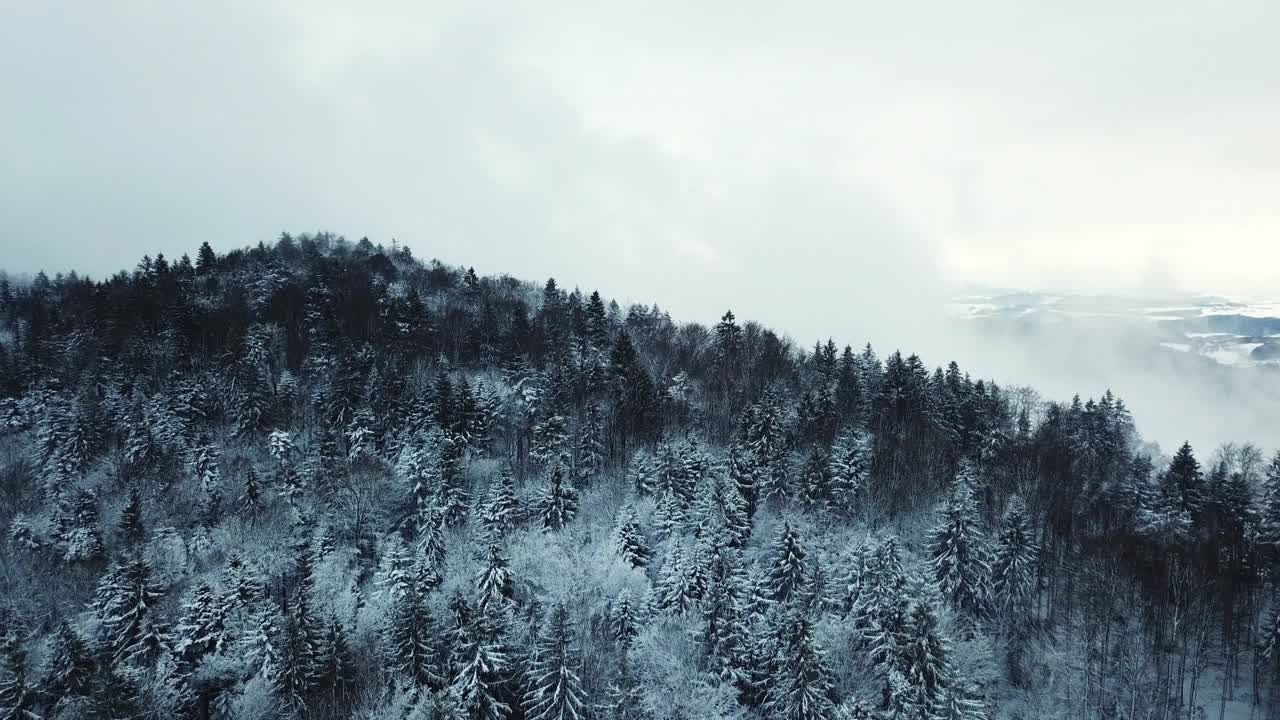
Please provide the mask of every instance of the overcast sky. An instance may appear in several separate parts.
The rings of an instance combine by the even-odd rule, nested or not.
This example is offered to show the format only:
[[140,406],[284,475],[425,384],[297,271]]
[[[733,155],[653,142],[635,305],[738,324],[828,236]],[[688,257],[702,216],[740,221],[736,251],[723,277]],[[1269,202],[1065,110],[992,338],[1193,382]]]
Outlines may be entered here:
[[420,255],[534,279],[551,276],[629,300],[658,301],[682,319],[713,321],[725,307],[782,328],[803,341],[831,333],[849,340],[907,334],[902,321],[944,289],[968,282],[1037,287],[1173,287],[1217,291],[1280,288],[1280,42],[1280,3],[1269,0],[1053,3],[1001,2],[664,3],[458,3],[240,0],[209,2],[6,2],[0,12],[0,266],[11,271],[77,269],[99,277],[158,250],[173,256],[207,241],[223,250],[311,228],[407,244]]

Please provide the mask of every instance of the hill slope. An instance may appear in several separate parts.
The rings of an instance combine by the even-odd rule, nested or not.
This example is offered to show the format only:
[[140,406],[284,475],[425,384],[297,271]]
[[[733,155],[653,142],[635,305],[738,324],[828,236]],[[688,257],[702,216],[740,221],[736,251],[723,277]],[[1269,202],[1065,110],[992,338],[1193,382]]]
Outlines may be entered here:
[[716,325],[678,324],[655,306],[624,308],[589,294],[415,260],[408,252],[319,234],[219,255],[207,246],[175,263],[158,256],[100,283],[73,276],[0,286],[0,520],[8,530],[0,621],[0,707],[7,717],[164,717],[777,718],[1178,717],[1199,706],[1277,710],[1280,628],[1274,574],[1280,537],[1280,456],[1268,461],[1252,446],[1228,446],[1199,459],[1188,444],[1172,458],[1149,457],[1120,397],[1057,404],[971,376],[953,363],[930,370],[919,357],[823,343],[809,351],[728,312]]

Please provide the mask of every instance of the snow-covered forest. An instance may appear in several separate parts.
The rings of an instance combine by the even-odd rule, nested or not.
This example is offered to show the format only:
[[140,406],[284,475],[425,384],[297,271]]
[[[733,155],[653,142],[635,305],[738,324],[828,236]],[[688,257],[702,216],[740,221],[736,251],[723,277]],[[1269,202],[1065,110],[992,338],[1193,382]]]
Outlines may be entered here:
[[673,319],[656,305],[623,307],[598,293],[415,259],[408,250],[316,233],[219,254],[207,244],[177,261],[158,255],[101,282],[71,274],[0,283],[0,718],[470,718],[475,720],[1144,718],[1280,718],[1280,460],[1247,443],[1162,452],[1142,441],[1117,388],[1080,388],[1094,398],[1051,399],[978,377],[981,371],[848,338],[801,345],[729,312],[705,325]]

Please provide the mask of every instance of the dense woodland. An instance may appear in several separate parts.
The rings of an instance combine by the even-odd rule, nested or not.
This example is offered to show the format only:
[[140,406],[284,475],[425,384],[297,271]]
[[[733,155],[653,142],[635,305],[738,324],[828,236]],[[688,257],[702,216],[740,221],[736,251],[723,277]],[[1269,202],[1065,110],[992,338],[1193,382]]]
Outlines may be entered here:
[[71,274],[0,282],[0,718],[471,718],[478,720],[767,718],[771,720],[1280,717],[1280,459],[1247,444],[1178,449],[1170,458],[1142,441],[1122,400],[1111,393],[1059,403],[896,351],[881,357],[865,342],[803,346],[729,312],[712,325],[678,324],[655,305],[623,307],[594,293],[416,260],[408,250],[318,233],[219,254],[207,245],[176,261],[158,255],[101,282]]

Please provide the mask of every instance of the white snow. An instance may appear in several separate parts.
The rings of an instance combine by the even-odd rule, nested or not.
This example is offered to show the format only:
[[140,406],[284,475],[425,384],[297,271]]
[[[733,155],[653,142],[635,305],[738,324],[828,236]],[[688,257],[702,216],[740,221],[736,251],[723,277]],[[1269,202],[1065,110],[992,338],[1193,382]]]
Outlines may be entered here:
[[1224,365],[1235,365],[1249,362],[1249,354],[1264,343],[1240,343],[1238,344],[1222,345],[1206,351],[1202,354]]
[[1161,346],[1181,352],[1191,352],[1191,345],[1182,343],[1160,342]]

